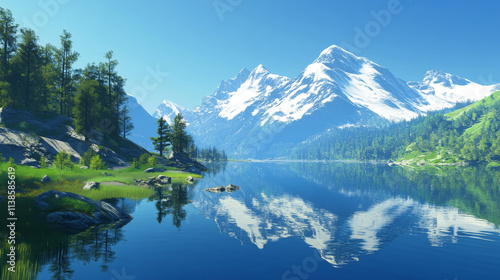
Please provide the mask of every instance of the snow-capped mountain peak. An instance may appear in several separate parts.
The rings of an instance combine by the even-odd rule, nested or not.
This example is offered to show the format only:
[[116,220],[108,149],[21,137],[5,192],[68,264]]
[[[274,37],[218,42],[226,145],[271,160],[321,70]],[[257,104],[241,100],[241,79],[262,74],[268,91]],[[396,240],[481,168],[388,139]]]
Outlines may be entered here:
[[471,81],[445,72],[440,70],[431,70],[426,72],[425,76],[422,82],[408,82],[409,86],[421,94],[423,98],[427,101],[425,105],[419,106],[419,109],[426,111],[433,111],[453,107],[456,103],[465,102],[472,102],[480,100],[490,95],[494,92],[500,89],[500,85],[496,85],[484,86]]
[[319,63],[324,64],[331,68],[337,68],[341,70],[349,72],[353,72],[357,71],[361,68],[363,64],[369,63],[376,64],[366,59],[357,56],[336,45],[332,45],[323,51],[319,56],[312,64]]
[[170,101],[166,100],[165,99],[159,107],[158,107],[153,115],[153,117],[158,118],[163,118],[168,122],[166,123],[172,124],[174,119],[177,114],[182,113],[187,110],[182,107]]
[[473,82],[466,79],[444,72],[440,70],[434,70],[436,69],[428,71],[427,71],[423,80],[423,83],[427,85],[438,84],[442,84],[443,86],[451,88],[454,85],[464,86],[469,84]]

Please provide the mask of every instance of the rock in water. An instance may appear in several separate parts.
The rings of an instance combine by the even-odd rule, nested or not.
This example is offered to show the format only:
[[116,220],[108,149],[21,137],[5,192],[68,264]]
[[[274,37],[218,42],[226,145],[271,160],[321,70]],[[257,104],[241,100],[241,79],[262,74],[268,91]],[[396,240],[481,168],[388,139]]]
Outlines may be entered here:
[[[83,231],[93,226],[100,224],[108,224],[112,223],[123,224],[131,220],[132,216],[121,209],[102,201],[94,201],[88,198],[75,194],[52,190],[42,194],[35,198],[34,202],[34,206],[40,210],[47,222],[61,227],[68,232],[78,232]],[[76,205],[77,209],[71,209],[72,205]],[[60,207],[64,207],[63,211]]]
[[240,189],[240,187],[232,184],[228,184],[230,185],[226,186],[225,191],[229,193],[233,192]]
[[163,185],[164,184],[170,184],[171,182],[171,177],[170,177],[163,175],[159,175],[156,179],[156,180],[158,183]]
[[194,178],[192,176],[188,176],[186,179],[187,182],[192,183],[194,182]]
[[216,187],[210,188],[205,189],[205,191],[216,193],[221,193],[227,190],[224,188],[226,187],[220,186]]
[[100,183],[94,182],[88,182],[88,184],[87,182],[83,188],[84,190],[99,189],[100,185]]
[[44,175],[44,176],[41,180],[42,183],[46,183],[51,182],[51,180],[48,175]]

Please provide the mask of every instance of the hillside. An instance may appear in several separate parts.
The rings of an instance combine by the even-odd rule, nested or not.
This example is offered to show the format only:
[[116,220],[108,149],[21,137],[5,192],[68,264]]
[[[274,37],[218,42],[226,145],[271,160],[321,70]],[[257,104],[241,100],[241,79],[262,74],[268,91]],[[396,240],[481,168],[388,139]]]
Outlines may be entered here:
[[134,158],[138,158],[147,151],[133,142],[121,137],[114,139],[105,139],[103,133],[93,130],[89,134],[91,136],[88,142],[84,142],[84,136],[75,132],[73,124],[74,120],[68,117],[56,115],[43,118],[37,117],[27,111],[13,109],[9,107],[0,108],[0,153],[7,158],[12,157],[15,163],[39,167],[39,161],[42,156],[46,158],[50,164],[57,153],[63,150],[70,154],[73,161],[78,162],[81,157],[88,149],[93,148],[110,167],[127,166],[130,161]]
[[306,141],[293,150],[293,158],[300,159],[344,159],[367,160],[394,160],[402,164],[436,164],[441,165],[473,163],[488,163],[494,166],[500,159],[500,92],[497,92],[482,100],[448,113],[443,111],[424,117],[420,117],[408,122],[393,124],[382,129],[366,127],[355,127],[331,130]]
[[[402,163],[409,164],[416,163],[425,164],[468,162],[487,162],[491,165],[496,165],[500,159],[500,92],[496,92],[490,96],[463,108],[454,111],[445,115],[447,123],[452,125],[447,129],[455,139],[448,139],[444,138],[439,140],[441,144],[436,145],[429,139],[424,139],[420,142],[430,141],[430,145],[425,149],[418,149],[412,152],[412,148],[418,146],[419,142],[413,142],[407,149],[408,153],[403,157],[399,159]],[[445,146],[443,143],[449,143]]]

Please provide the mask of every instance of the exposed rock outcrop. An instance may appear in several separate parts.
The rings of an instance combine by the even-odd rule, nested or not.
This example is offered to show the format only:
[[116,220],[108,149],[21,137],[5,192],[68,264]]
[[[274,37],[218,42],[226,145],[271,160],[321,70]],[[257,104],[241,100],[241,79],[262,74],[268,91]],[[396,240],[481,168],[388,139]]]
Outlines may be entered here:
[[107,143],[104,139],[104,135],[98,131],[92,130],[90,134],[90,138],[89,142],[85,142],[83,136],[76,133],[73,127],[73,119],[62,116],[56,116],[46,119],[40,120],[29,112],[6,107],[0,109],[0,124],[4,125],[0,129],[0,153],[14,159],[15,163],[27,165],[37,168],[41,165],[35,159],[42,157],[46,157],[47,163],[51,163],[57,153],[64,150],[70,155],[73,162],[78,162],[83,154],[90,148],[94,149],[108,166],[112,168],[123,166],[128,166],[127,161],[131,161],[134,158],[139,158],[141,154],[148,152],[146,150],[126,139],[120,138],[115,144],[117,151],[106,147]]
[[121,209],[113,206],[108,203],[101,201],[94,201],[88,198],[75,194],[51,190],[42,194],[35,198],[34,202],[34,206],[40,210],[41,214],[48,223],[58,226],[69,232],[79,232],[100,224],[107,224],[111,223],[124,224],[131,220],[132,216]]

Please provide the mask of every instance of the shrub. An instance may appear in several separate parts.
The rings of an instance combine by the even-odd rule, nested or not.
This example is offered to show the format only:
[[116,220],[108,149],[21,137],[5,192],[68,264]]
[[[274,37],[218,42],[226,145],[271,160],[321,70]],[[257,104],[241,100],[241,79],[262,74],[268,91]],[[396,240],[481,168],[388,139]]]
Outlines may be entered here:
[[134,158],[132,162],[132,167],[137,168],[135,169],[139,168],[140,164],[137,158]]
[[0,152],[0,163],[7,161],[6,160],[5,156],[4,158],[3,156]]
[[86,166],[90,166],[91,161],[94,156],[97,155],[97,154],[93,148],[91,146],[84,154],[81,158],[80,160],[80,164]]
[[101,169],[106,169],[106,165],[99,156],[100,155],[94,155],[96,156],[92,157],[90,164],[90,169],[100,170]]
[[14,159],[11,157],[10,157],[8,162],[9,164],[9,166],[14,166],[15,164]]
[[45,157],[43,156],[41,156],[39,163],[40,161],[40,167],[43,168],[47,168],[47,162]]
[[74,164],[73,163],[70,158],[70,156],[65,150],[61,150],[55,157],[54,160],[54,164],[59,168],[62,170],[65,166],[72,168]]
[[148,160],[150,156],[148,153],[144,153],[146,154],[142,154],[140,157],[139,162],[141,164],[148,164]]
[[153,155],[149,157],[148,161],[148,165],[153,166],[153,168],[156,164],[157,165],[158,162],[156,156]]

